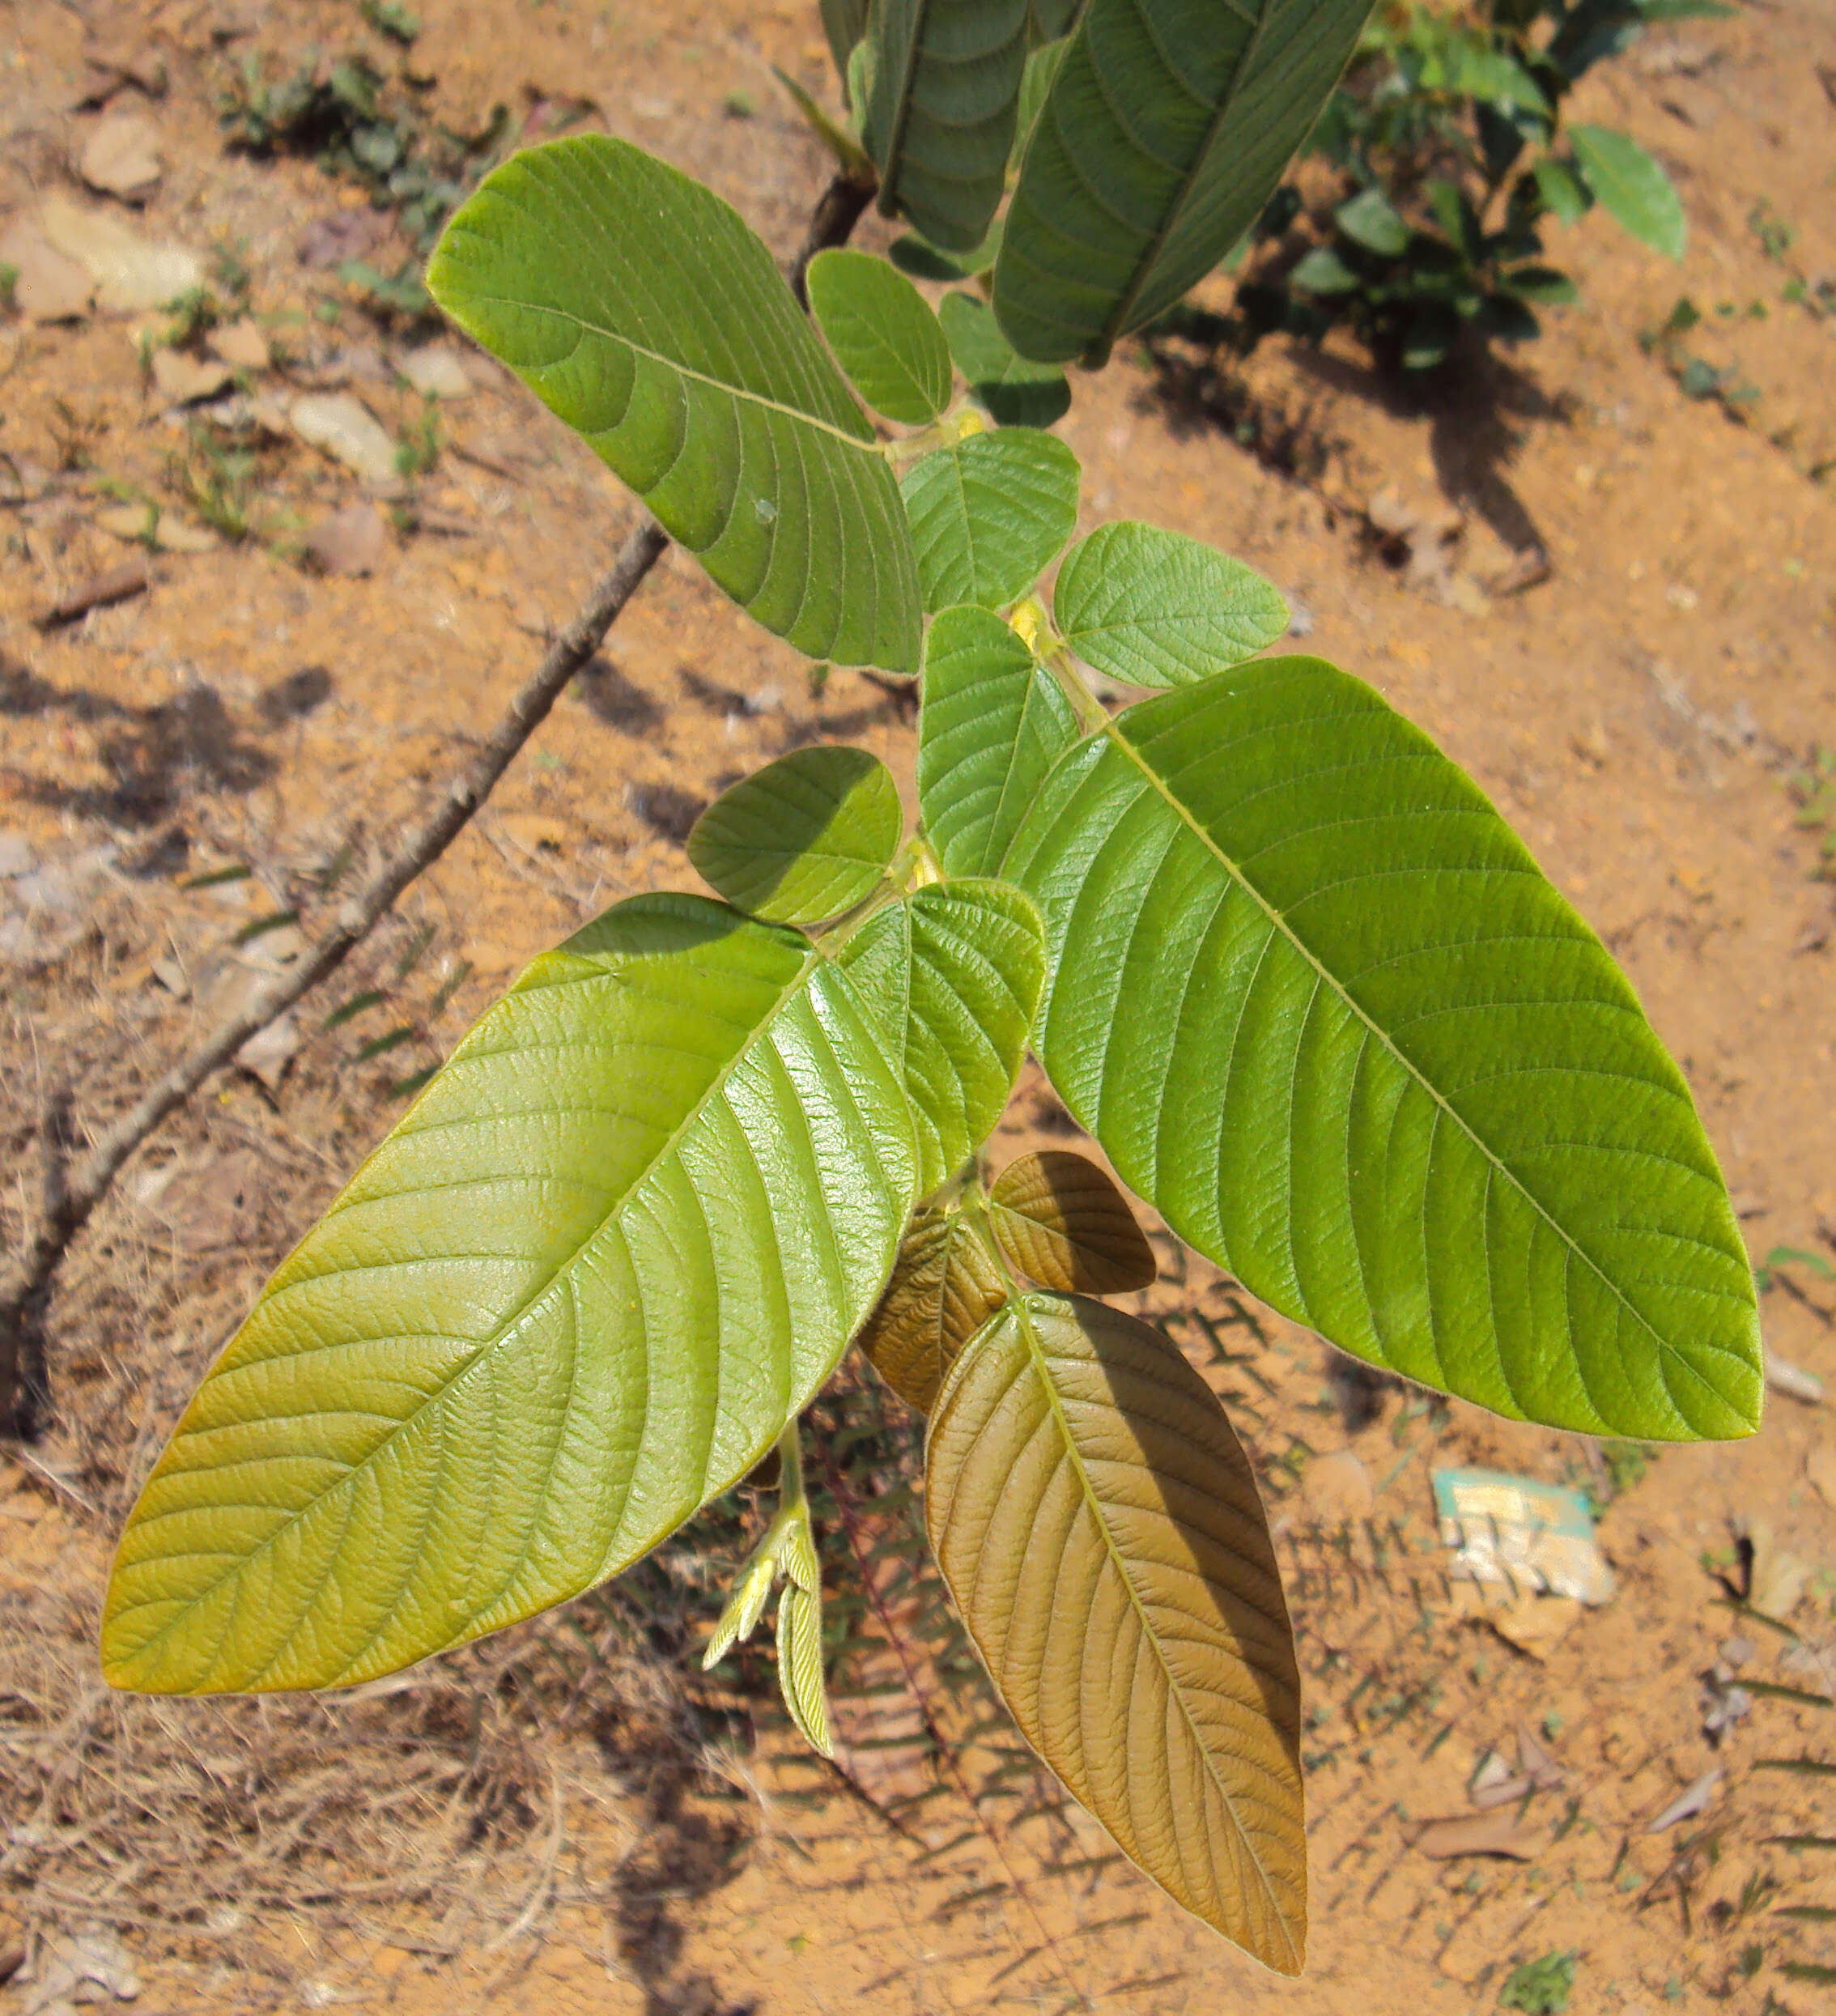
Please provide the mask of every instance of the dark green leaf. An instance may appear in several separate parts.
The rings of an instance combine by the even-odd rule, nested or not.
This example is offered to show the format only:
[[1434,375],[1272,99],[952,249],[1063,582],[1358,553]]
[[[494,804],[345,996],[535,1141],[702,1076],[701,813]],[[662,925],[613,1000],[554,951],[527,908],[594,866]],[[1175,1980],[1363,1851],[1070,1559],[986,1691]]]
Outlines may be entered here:
[[1024,594],[1070,537],[1076,523],[1080,468],[1064,442],[1039,431],[1014,427],[975,434],[925,457],[904,474],[903,487],[926,610],[935,611],[960,602],[1002,607]]
[[1549,156],[1536,163],[1532,172],[1540,198],[1549,212],[1562,223],[1574,223],[1590,208],[1594,199],[1592,192],[1577,175],[1570,163]]
[[819,252],[808,269],[807,284],[812,311],[839,364],[866,404],[887,418],[909,425],[920,425],[937,418],[949,402],[951,389],[950,351],[937,318],[911,282],[880,258],[843,248]]
[[1222,259],[1253,223],[1330,93],[1369,11],[1370,0],[1238,0],[1233,4],[1197,4],[1196,0],[1090,0],[1060,66],[1027,149],[996,268],[995,304],[1004,327],[1021,353],[1046,361],[1101,360],[1119,336],[1154,321]]
[[1407,249],[1410,235],[1409,228],[1381,189],[1372,185],[1339,206],[1333,213],[1335,225],[1347,239],[1366,249],[1387,256],[1398,256]]
[[1036,364],[1020,357],[1008,342],[991,308],[979,296],[953,291],[939,304],[938,315],[950,354],[976,399],[1001,425],[1049,427],[1069,410],[1072,395],[1064,372],[1056,365]]
[[977,607],[946,609],[932,623],[926,641],[917,762],[920,803],[929,838],[950,876],[984,876],[997,874],[1014,832],[1056,761],[1077,739],[1074,714],[1056,677],[1035,662],[1027,645],[1000,618]]
[[1175,1230],[1274,1306],[1357,1355],[1508,1414],[1590,1432],[1677,1440],[1747,1434],[1758,1421],[1762,1390],[1753,1280],[1732,1208],[1688,1091],[1618,969],[1473,783],[1370,689],[1316,659],[1260,660],[1133,708],[1062,760],[1011,849],[1004,871],[1035,894],[1047,921],[1051,978],[1034,1042],[1060,1095]]
[[429,267],[428,284],[442,306],[485,347],[504,359],[642,495],[663,524],[756,619],[809,655],[907,672],[917,663],[920,605],[892,473],[872,433],[762,243],[729,206],[699,184],[619,139],[586,135],[526,150],[494,172],[452,220]]
[[882,878],[899,846],[904,819],[896,785],[887,767],[865,751],[837,746],[811,746],[782,757],[726,791],[703,812],[688,837],[689,859],[712,887],[739,909],[769,921],[804,924],[838,916],[868,897]]
[[874,0],[870,21],[872,87],[864,121],[864,139],[881,172],[880,211],[887,216],[904,215],[927,239],[947,249],[966,250],[980,245],[1002,195],[1027,46],[1027,0]]
[[1356,291],[1361,283],[1359,277],[1331,247],[1317,247],[1300,260],[1288,275],[1290,284],[1303,291],[1328,298]]

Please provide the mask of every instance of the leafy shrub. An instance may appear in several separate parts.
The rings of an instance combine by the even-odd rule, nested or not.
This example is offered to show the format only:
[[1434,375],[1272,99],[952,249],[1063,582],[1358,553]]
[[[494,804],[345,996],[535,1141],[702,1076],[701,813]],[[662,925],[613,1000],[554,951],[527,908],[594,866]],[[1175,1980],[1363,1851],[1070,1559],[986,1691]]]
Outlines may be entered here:
[[[1254,219],[1352,46],[1363,0],[1264,0],[1260,21],[1175,0],[1091,0],[1065,41],[1069,6],[880,4],[825,10],[890,211],[939,244],[985,252],[1018,134],[1018,176],[978,295],[938,315],[891,266],[831,247],[808,268],[813,330],[757,236],[711,191],[623,141],[591,137],[530,149],[497,169],[451,221],[427,275],[435,298],[584,436],[730,598],[807,657],[918,678],[917,827],[886,766],[859,749],[796,750],[731,788],[695,826],[688,854],[712,893],[633,896],[538,958],[474,1027],[271,1281],[181,1420],[122,1537],[103,1626],[104,1669],[117,1686],[187,1693],[342,1686],[394,1669],[635,1569],[776,1451],[780,1506],[737,1577],[708,1656],[744,1642],[777,1591],[778,1674],[791,1716],[818,1750],[829,1742],[821,1539],[803,1478],[804,1418],[850,1344],[924,1421],[923,1516],[930,1549],[993,1686],[1039,1755],[1169,1894],[1275,1969],[1298,1971],[1307,1929],[1298,1669],[1274,1551],[1250,1466],[1219,1401],[1168,1336],[1107,1300],[1152,1280],[1154,1254],[1111,1175],[1077,1153],[987,1157],[1028,1048],[1126,1185],[1249,1290],[1362,1358],[1519,1419],[1653,1441],[1749,1433],[1762,1397],[1753,1274],[1691,1096],[1614,963],[1473,782],[1366,685],[1315,657],[1262,656],[1289,627],[1281,594],[1235,559],[1150,524],[1079,525],[1079,464],[1061,440],[1002,418],[1001,393],[1055,401],[1066,359],[1094,361],[1178,299]],[[839,1519],[838,1457],[860,1421],[819,1403],[808,1415]],[[1150,695],[1111,712],[1082,670]]]
[[[1545,258],[1546,227],[1572,223],[1598,202],[1629,233],[1674,259],[1681,258],[1686,232],[1681,206],[1661,166],[1626,134],[1606,127],[1565,122],[1565,104],[1576,82],[1595,65],[1624,52],[1651,23],[1731,13],[1716,0],[1477,0],[1434,11],[1409,0],[1383,0],[1310,144],[1338,173],[1340,194],[1322,219],[1329,237],[1290,268],[1252,274],[1239,302],[1240,324],[1250,336],[1277,326],[1311,335],[1345,320],[1385,364],[1414,372],[1441,364],[1464,330],[1516,342],[1538,334],[1537,308],[1575,300],[1573,281]],[[1282,231],[1299,206],[1293,191],[1267,223]]]

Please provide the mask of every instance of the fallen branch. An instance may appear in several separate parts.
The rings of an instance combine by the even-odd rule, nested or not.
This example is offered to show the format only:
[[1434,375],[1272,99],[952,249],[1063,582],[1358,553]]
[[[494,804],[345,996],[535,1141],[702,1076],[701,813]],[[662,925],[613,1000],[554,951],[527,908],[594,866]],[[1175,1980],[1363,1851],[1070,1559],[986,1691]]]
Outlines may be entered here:
[[571,680],[597,650],[610,627],[669,543],[661,527],[647,516],[572,621],[555,637],[539,667],[514,697],[483,746],[452,780],[431,811],[406,834],[369,882],[341,907],[331,928],[295,966],[274,978],[159,1079],[100,1138],[74,1170],[66,1169],[68,1094],[54,1096],[40,1131],[46,1167],[40,1222],[21,1254],[0,1280],[0,1427],[27,1440],[40,1431],[48,1398],[45,1368],[44,1313],[63,1256],[138,1146],[210,1076],[232,1060],[246,1042],[333,972],[466,825]]

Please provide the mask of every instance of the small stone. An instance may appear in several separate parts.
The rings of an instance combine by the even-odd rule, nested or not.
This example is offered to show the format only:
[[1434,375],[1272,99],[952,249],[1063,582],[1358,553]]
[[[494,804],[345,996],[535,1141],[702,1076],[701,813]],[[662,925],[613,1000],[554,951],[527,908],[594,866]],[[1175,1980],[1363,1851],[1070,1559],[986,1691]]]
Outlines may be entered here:
[[131,313],[159,308],[203,283],[203,266],[197,254],[176,242],[147,240],[117,218],[86,209],[60,196],[48,199],[40,215],[38,228],[46,242],[56,251],[79,265],[96,284],[98,305],[109,312]]
[[96,514],[97,527],[121,539],[150,544],[159,551],[199,554],[216,550],[222,542],[216,534],[206,527],[193,524],[176,513],[153,504],[128,504],[107,508]]
[[328,576],[356,576],[370,575],[385,556],[388,547],[387,530],[382,516],[370,502],[351,505],[322,521],[308,534],[304,542],[304,557],[317,571]]
[[0,262],[15,270],[14,299],[19,314],[30,323],[49,323],[79,319],[87,313],[96,287],[86,269],[50,245],[38,232],[17,223],[0,235]]
[[271,1092],[277,1092],[287,1068],[301,1046],[302,1040],[293,1011],[288,1010],[251,1037],[236,1054],[236,1066],[253,1076]]
[[160,349],[153,352],[152,375],[155,385],[162,397],[174,405],[189,405],[215,397],[231,385],[234,374],[227,363],[202,361],[182,351]]
[[268,338],[255,323],[244,318],[211,331],[206,340],[209,349],[220,361],[236,370],[257,371],[269,368],[271,359]]
[[157,130],[151,121],[137,112],[110,113],[104,116],[88,135],[79,155],[79,168],[83,181],[93,189],[134,203],[143,202],[156,188],[163,172]]
[[413,389],[424,398],[438,399],[447,404],[471,397],[474,389],[461,361],[450,346],[436,342],[402,355],[398,361],[398,369]]
[[368,483],[387,483],[394,478],[396,448],[392,438],[356,397],[347,393],[307,395],[295,401],[290,413],[293,428],[301,439],[343,464]]

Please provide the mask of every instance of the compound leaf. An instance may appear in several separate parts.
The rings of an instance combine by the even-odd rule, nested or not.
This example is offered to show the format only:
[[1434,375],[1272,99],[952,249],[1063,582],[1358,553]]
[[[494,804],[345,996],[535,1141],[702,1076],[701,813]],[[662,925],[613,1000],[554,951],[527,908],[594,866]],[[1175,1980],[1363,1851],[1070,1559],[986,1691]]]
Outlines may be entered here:
[[1080,471],[1075,456],[1058,438],[1030,428],[1009,427],[975,434],[921,458],[904,474],[903,487],[927,611],[970,602],[993,609],[1022,596],[1075,529]]
[[622,902],[532,966],[481,1021],[278,1271],[193,1398],[130,1517],[113,1572],[103,1628],[103,1669],[113,1685],[155,1692],[257,1691],[351,1684],[508,1624],[616,1574],[748,1471],[825,1379],[887,1278],[914,1194],[916,1163],[907,1098],[854,985],[800,936],[695,896],[663,894]]
[[910,281],[882,259],[845,248],[819,252],[808,269],[807,286],[812,309],[841,368],[867,405],[891,420],[919,426],[937,418],[949,402],[952,387],[950,352],[937,318]]
[[1093,667],[1126,685],[1169,687],[1201,679],[1265,648],[1286,633],[1290,619],[1287,606],[1276,588],[1242,563],[1197,540],[1143,523],[1122,521],[1101,527],[1071,550],[1059,572],[1054,590],[1054,620],[1072,649]]
[[1301,1969],[1306,1930],[1306,1843],[1298,1753],[1298,1674],[1279,1575],[1252,1469],[1213,1395],[1175,1346],[1149,1325],[1096,1302],[1034,1294],[1009,1307],[963,1350],[945,1385],[928,1430],[925,1506],[929,1539],[960,1614],[1001,1694],[1029,1742],[1137,1864],[1184,1906],[1274,1969],[1291,1976]]
[[868,1360],[899,1395],[920,1412],[929,1411],[944,1378],[962,1349],[1007,1299],[1007,1284],[975,1222],[962,1212],[929,1206],[916,1213],[899,1251],[890,1282],[856,1341]]
[[1663,166],[1629,136],[1613,130],[1592,125],[1576,125],[1567,129],[1577,167],[1602,206],[1632,236],[1673,260],[1681,262],[1686,245],[1686,222],[1681,202]]
[[904,215],[932,243],[947,250],[967,251],[980,245],[1003,194],[1028,40],[1028,0],[874,0],[869,32],[873,52],[863,138],[881,172],[878,208],[885,216]]
[[[958,1171],[997,1124],[1017,1078],[1044,976],[1040,921],[1030,899],[1019,889],[992,880],[965,879],[929,887],[878,913],[850,938],[839,958],[870,1000],[886,1005],[883,1032],[890,1055],[902,1057],[920,1150],[919,1194],[929,1195]],[[896,993],[902,975],[907,990],[902,1004]]]
[[977,296],[956,291],[945,296],[937,313],[951,355],[976,399],[1001,425],[1049,427],[1069,410],[1072,397],[1064,371],[1054,365],[1041,365],[1020,357],[1007,339],[988,304]]
[[1163,313],[1230,252],[1254,222],[1333,87],[1370,11],[1370,0],[1090,0],[1065,53],[1031,134],[995,268],[994,306],[1016,349],[1041,361],[1103,360],[1117,338]]
[[522,151],[491,175],[450,221],[427,272],[428,288],[454,320],[516,372],[640,495],[664,525],[756,619],[810,656],[909,672],[918,658],[920,606],[908,539],[890,470],[873,433],[761,242],[730,206],[699,183],[622,140],[593,134],[559,140]]
[[1147,1287],[1157,1278],[1158,1269],[1152,1248],[1127,1201],[1107,1173],[1086,1156],[1069,1150],[1043,1150],[1024,1155],[1004,1168],[989,1192],[990,1219],[1003,1250],[1014,1266],[1044,1287],[1091,1295],[1112,1295]]
[[814,746],[793,751],[730,788],[703,811],[688,836],[689,860],[713,888],[737,908],[763,920],[807,924],[841,914],[871,894],[890,865],[902,836],[903,816],[896,785],[887,767],[867,751],[841,746]]
[[1589,1432],[1677,1440],[1749,1433],[1759,1418],[1762,1384],[1752,1277],[1721,1177],[1685,1086],[1615,963],[1473,783],[1368,687],[1320,660],[1288,657],[1255,661],[1133,707],[1062,760],[1013,844],[1003,872],[1034,892],[1047,921],[1050,978],[1034,1042],[1055,1087],[1124,1178],[1189,1240],[1265,1300],[1356,1355],[1508,1415]]
[[1006,623],[984,609],[962,607],[946,610],[932,622],[925,642],[917,764],[918,791],[926,831],[948,876],[985,876],[997,873],[1012,836],[1054,763],[1077,739],[1075,717],[1061,687]]

